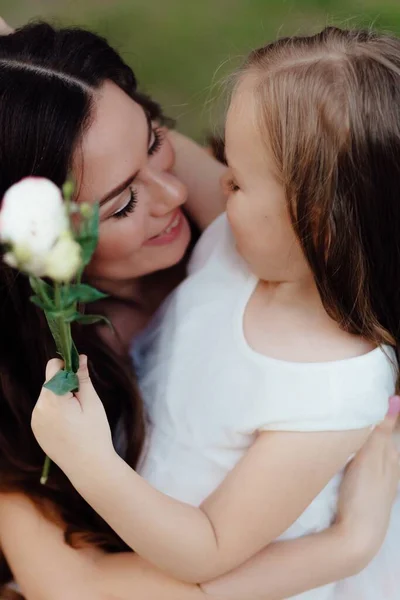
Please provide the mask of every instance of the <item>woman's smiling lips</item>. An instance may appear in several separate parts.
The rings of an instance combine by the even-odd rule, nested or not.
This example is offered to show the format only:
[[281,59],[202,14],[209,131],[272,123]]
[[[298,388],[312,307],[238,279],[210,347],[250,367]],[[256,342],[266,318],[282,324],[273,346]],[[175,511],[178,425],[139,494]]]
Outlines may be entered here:
[[144,243],[144,245],[150,245],[154,246],[165,245],[169,244],[175,241],[180,235],[186,220],[186,218],[179,207],[174,213],[167,227],[163,230],[157,235],[151,238]]

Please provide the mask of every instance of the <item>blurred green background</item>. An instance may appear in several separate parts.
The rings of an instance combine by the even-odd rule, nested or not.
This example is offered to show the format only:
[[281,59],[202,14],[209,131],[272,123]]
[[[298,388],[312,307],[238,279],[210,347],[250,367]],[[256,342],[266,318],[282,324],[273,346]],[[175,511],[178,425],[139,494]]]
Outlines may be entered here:
[[221,81],[225,75],[234,69],[250,49],[282,35],[313,31],[327,24],[351,25],[370,25],[394,32],[400,32],[400,0],[124,0],[0,0],[0,14],[14,26],[19,26],[29,20],[42,17],[58,24],[77,24],[86,26],[107,37],[134,69],[142,87],[163,105],[165,112],[179,121],[179,129],[201,140],[218,119],[218,111],[213,109],[221,93]]

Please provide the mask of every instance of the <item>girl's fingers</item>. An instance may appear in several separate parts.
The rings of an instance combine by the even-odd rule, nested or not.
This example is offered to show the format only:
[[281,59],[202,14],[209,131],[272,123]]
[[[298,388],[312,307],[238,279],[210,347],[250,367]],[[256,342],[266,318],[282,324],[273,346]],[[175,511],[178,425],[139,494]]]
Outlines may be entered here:
[[46,382],[50,380],[59,371],[64,368],[64,362],[59,359],[55,358],[50,360],[47,364],[46,369]]

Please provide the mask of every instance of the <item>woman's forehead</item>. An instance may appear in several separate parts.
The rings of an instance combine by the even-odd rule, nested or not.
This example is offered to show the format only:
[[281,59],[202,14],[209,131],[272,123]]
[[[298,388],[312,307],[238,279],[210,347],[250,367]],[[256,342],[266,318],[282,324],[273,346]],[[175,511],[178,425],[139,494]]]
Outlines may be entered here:
[[106,82],[94,97],[92,120],[77,150],[74,162],[75,176],[79,182],[79,201],[96,201],[129,177],[133,173],[141,168],[143,161],[147,159],[148,139],[148,122],[144,109],[114,84],[110,82]]

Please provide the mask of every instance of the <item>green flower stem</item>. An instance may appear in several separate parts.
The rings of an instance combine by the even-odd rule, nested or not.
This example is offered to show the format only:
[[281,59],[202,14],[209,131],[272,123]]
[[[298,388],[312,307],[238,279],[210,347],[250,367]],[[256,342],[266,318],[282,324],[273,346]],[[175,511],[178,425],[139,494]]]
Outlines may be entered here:
[[51,459],[47,456],[46,455],[44,465],[42,470],[42,474],[40,479],[40,483],[44,486],[47,482],[51,465]]
[[[58,324],[59,338],[59,346],[58,350],[64,362],[65,370],[71,372],[73,371],[72,364],[72,341],[71,328],[70,323],[65,322],[65,317],[63,313],[61,290],[61,283],[54,283],[54,302],[56,311],[60,314],[57,320]],[[41,485],[45,485],[47,482],[51,465],[51,459],[47,456],[46,456],[40,480]]]
[[48,295],[44,286],[40,280],[38,278],[40,293],[42,299],[46,304],[50,304],[51,302],[51,300]]
[[62,314],[63,310],[61,298],[61,286],[59,283],[55,283],[54,290],[55,288],[55,301],[56,311],[62,315],[58,318],[58,322],[60,334],[60,339],[61,347],[59,350],[61,354],[64,361],[66,371],[72,372],[72,365],[71,354],[72,344],[71,327],[69,323],[66,323],[65,318]]

